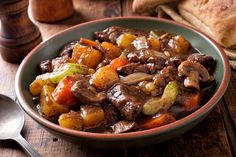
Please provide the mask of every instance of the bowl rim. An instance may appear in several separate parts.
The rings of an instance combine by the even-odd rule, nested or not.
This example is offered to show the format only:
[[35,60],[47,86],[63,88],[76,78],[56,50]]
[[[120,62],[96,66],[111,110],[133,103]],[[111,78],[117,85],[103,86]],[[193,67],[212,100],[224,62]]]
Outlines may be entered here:
[[[36,121],[41,125],[47,128],[49,128],[56,132],[58,132],[72,136],[81,137],[89,139],[94,139],[103,141],[120,140],[130,140],[139,138],[143,138],[147,136],[151,136],[164,133],[187,125],[208,112],[214,107],[224,94],[226,90],[229,83],[230,77],[230,68],[227,56],[221,47],[210,37],[204,33],[190,26],[173,21],[165,19],[152,17],[140,16],[127,16],[123,17],[104,18],[78,24],[55,34],[41,43],[32,50],[25,58],[20,65],[17,71],[15,83],[15,89],[17,98],[21,107],[30,117]],[[106,21],[115,21],[117,20],[147,20],[164,22],[165,23],[179,26],[192,31],[208,40],[215,46],[218,51],[223,63],[223,79],[218,89],[209,101],[200,108],[195,111],[189,115],[172,123],[156,128],[146,130],[130,132],[118,134],[91,133],[91,132],[80,131],[64,128],[42,117],[30,107],[23,95],[22,88],[20,82],[22,81],[21,76],[22,76],[22,72],[27,65],[32,55],[36,53],[38,49],[44,46],[47,42],[51,40],[56,36],[60,35],[66,32],[77,28],[83,26],[91,24],[98,23]]]

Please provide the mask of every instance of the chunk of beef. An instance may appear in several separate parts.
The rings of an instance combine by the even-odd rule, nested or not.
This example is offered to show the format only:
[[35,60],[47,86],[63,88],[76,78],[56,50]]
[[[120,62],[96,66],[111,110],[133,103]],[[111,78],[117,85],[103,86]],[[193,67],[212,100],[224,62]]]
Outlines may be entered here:
[[174,36],[170,39],[168,43],[169,48],[169,52],[170,51],[174,54],[183,54],[187,53],[190,47],[190,45],[188,41],[181,35],[176,35]]
[[129,29],[116,26],[111,26],[113,27],[110,27],[102,31],[99,31],[94,33],[95,37],[96,38],[101,41],[106,41],[114,43],[116,43],[116,39],[122,34],[124,33],[128,33],[139,36],[148,36],[148,32],[140,30],[133,29]]
[[123,66],[119,68],[118,69],[118,73],[120,73],[122,75],[128,75],[136,72],[140,72],[149,73],[149,70],[147,66],[145,65],[143,66],[142,64],[138,63],[130,63],[128,64]]
[[177,80],[175,81],[180,81],[180,79],[178,75],[178,72],[177,68],[176,68],[172,66],[169,66],[164,68],[156,75],[155,75],[153,79],[155,84],[158,88],[156,88],[160,90],[158,92],[159,94],[163,93],[164,87],[171,81]]
[[52,64],[51,60],[44,60],[46,61],[41,61],[39,65],[39,67],[40,73],[44,73],[51,72],[53,71]]
[[60,50],[60,51],[58,56],[60,57],[64,56],[68,56],[71,57],[73,50],[74,46],[78,43],[80,42],[78,41],[73,41],[68,43]]
[[163,53],[148,49],[138,49],[140,50],[136,50],[128,53],[127,56],[128,60],[132,62],[138,62],[145,63],[149,62],[158,64],[163,65],[165,62],[165,57],[166,57]]
[[105,92],[97,92],[95,88],[89,84],[89,78],[82,75],[80,75],[80,78],[75,83],[72,87],[71,89],[73,93],[81,102],[86,104],[95,103],[101,103],[105,100],[106,96]]
[[114,86],[108,91],[107,96],[108,100],[120,111],[121,115],[127,119],[128,120],[134,120],[140,115],[142,108],[143,105],[146,100],[145,94],[137,87],[135,86],[130,86],[122,84],[117,84]]
[[53,59],[52,60],[51,65],[52,63],[52,68],[53,70],[56,69],[60,68],[62,66],[70,60],[70,57],[66,55],[67,56],[57,57]]
[[[166,61],[165,56],[163,53],[155,51],[148,49],[142,49],[134,51],[128,53],[127,57],[130,62],[141,63],[143,63],[143,65],[139,65],[134,68],[135,69],[134,71],[144,72],[152,74],[156,72],[158,70],[162,70],[160,69],[164,68],[165,64]],[[130,66],[133,67],[134,67],[134,65]],[[139,70],[141,69],[142,71]],[[144,70],[145,68],[145,72]]]
[[[164,63],[156,64],[154,63],[149,63],[145,65],[147,66],[149,70],[149,74],[155,74],[156,72],[164,67]],[[161,65],[163,64],[163,66]]]
[[168,33],[165,33],[161,35],[159,39],[160,43],[160,50],[163,52],[168,50],[169,48],[168,44],[170,40],[171,38],[172,40],[173,35],[172,35]]
[[170,60],[167,60],[165,64],[168,66],[172,66],[177,68],[181,63],[182,62],[182,58],[177,56],[176,57],[172,57],[168,59]]
[[109,126],[113,125],[119,121],[120,117],[119,111],[117,110],[115,106],[109,103],[105,103],[103,104],[102,105],[103,109],[105,113],[105,120],[104,124],[108,126]]
[[127,75],[137,72],[141,72],[151,74],[153,74],[157,72],[157,70],[161,70],[159,69],[163,68],[153,63],[144,64],[136,63],[130,63],[128,64],[123,66],[118,69],[119,74],[123,75]]
[[163,51],[167,51],[173,56],[180,54],[184,54],[189,52],[188,51],[190,47],[190,45],[188,41],[181,35],[175,35],[167,33],[166,33],[162,35],[161,35],[159,39],[160,43],[160,51],[165,52]]

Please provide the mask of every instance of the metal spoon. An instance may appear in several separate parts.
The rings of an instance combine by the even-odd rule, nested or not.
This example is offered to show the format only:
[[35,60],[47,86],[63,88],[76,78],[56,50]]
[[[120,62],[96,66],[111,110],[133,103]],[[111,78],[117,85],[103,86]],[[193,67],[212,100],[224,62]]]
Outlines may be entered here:
[[41,155],[33,148],[30,145],[21,135],[20,132],[24,124],[24,116],[23,112],[16,102],[11,99],[8,97],[0,94],[0,140],[12,139],[19,143],[30,156],[35,157],[41,157]]

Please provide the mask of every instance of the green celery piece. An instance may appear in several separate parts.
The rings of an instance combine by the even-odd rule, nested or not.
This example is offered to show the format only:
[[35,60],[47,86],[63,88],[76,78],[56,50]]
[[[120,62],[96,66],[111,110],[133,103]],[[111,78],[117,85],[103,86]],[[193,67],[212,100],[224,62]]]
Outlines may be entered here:
[[158,36],[154,31],[151,30],[149,35],[154,38],[158,39],[159,38],[159,34]]
[[87,74],[89,70],[86,66],[78,64],[72,63],[67,63],[61,67],[50,73],[47,73],[37,76],[36,79],[49,80],[53,83],[57,84],[58,83],[66,76],[70,76],[76,74]]
[[146,115],[153,115],[160,111],[161,110],[167,110],[173,105],[176,100],[177,97],[180,92],[180,90],[179,85],[174,81],[172,81],[168,83],[165,88],[162,96],[160,97],[153,98],[149,100],[144,104],[142,112]]

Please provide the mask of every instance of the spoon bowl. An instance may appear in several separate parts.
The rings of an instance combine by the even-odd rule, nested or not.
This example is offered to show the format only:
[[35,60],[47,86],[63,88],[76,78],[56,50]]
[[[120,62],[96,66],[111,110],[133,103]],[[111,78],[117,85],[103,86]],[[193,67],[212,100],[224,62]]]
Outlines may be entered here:
[[0,129],[0,139],[2,140],[15,138],[20,132],[23,127],[24,123],[24,116],[23,112],[20,108],[13,100],[6,96],[2,95],[0,95]]
[[4,95],[0,94],[0,140],[3,140],[12,139],[19,143],[30,156],[35,157],[40,157],[41,155],[35,151],[25,139],[21,136],[20,131],[22,130],[24,123],[24,114],[20,107],[19,107],[17,103],[10,98]]

